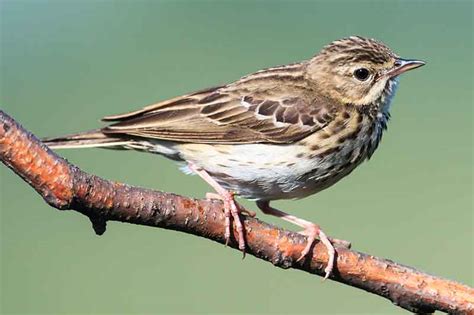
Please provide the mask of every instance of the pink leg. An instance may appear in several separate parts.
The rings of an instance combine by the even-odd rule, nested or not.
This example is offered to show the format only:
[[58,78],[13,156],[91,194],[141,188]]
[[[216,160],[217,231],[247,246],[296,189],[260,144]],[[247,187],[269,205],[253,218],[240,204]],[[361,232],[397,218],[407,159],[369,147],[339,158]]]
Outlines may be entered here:
[[[325,279],[327,279],[333,270],[335,258],[335,250],[330,239],[326,235],[320,228],[319,225],[313,223],[286,213],[277,209],[271,207],[269,201],[257,201],[257,205],[264,213],[276,216],[294,224],[304,228],[305,230],[299,233],[308,236],[308,241],[300,256],[298,260],[299,261],[305,257],[310,251],[311,247],[314,241],[317,236],[326,247],[328,252],[329,259],[327,265],[325,269]],[[338,243],[346,247],[350,247],[350,243],[346,241],[336,240],[334,238],[333,242]]]
[[226,246],[230,238],[230,217],[232,217],[235,223],[238,235],[238,239],[239,249],[243,252],[245,257],[245,242],[244,235],[243,226],[239,217],[240,209],[234,199],[234,195],[230,192],[225,189],[204,170],[189,162],[189,168],[203,179],[212,187],[213,187],[220,197],[219,199],[223,200],[224,205],[225,223],[225,234]]

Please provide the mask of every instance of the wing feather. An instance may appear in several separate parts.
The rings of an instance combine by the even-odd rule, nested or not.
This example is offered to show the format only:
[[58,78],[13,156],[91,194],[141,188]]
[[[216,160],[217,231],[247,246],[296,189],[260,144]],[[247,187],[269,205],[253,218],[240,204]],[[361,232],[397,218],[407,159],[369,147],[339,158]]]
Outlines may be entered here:
[[119,115],[105,117],[104,121],[114,121],[114,123],[102,129],[105,134],[115,134],[182,142],[221,144],[265,143],[289,143],[294,142],[325,126],[334,119],[336,108],[329,100],[323,98],[317,99],[308,97],[309,93],[291,93],[292,97],[284,96],[289,93],[284,89],[280,90],[274,89],[266,93],[253,93],[246,90],[226,89],[226,87],[219,87],[183,96],[149,106],[137,111]]

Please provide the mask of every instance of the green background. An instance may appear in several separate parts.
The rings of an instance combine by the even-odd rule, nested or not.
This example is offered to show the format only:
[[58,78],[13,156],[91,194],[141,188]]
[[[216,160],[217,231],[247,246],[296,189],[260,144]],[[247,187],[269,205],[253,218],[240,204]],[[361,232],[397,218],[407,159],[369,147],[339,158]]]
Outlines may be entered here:
[[[299,216],[318,223],[332,236],[353,241],[355,249],[419,268],[430,273],[473,285],[473,171],[472,148],[473,65],[472,32],[473,4],[469,1],[335,1],[330,2],[258,1],[1,1],[1,107],[39,137],[57,135],[98,127],[101,116],[123,112],[191,91],[231,81],[259,69],[309,58],[330,41],[354,34],[374,37],[384,41],[403,57],[424,59],[428,66],[404,75],[392,108],[392,121],[377,153],[350,176],[328,190],[302,200],[277,202],[277,206]],[[242,261],[240,253],[209,241],[177,232],[112,222],[103,237],[95,236],[86,218],[73,212],[60,212],[46,205],[36,193],[3,165],[1,171],[1,310],[5,313],[213,313],[404,313],[387,301],[359,290],[293,270],[282,270],[249,256]],[[104,177],[137,185],[201,198],[209,188],[200,179],[181,174],[173,162],[149,154],[92,149],[59,152],[84,170]],[[259,213],[260,218],[290,228],[294,227]]]

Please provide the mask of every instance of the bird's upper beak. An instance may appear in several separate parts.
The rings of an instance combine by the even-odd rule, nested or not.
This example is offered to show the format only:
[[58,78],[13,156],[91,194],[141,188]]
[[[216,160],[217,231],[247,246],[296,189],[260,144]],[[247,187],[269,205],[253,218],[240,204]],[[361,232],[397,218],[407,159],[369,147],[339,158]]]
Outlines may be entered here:
[[385,75],[389,77],[394,77],[399,75],[405,72],[422,66],[425,65],[425,62],[420,60],[416,60],[408,59],[397,58],[392,69],[388,71]]

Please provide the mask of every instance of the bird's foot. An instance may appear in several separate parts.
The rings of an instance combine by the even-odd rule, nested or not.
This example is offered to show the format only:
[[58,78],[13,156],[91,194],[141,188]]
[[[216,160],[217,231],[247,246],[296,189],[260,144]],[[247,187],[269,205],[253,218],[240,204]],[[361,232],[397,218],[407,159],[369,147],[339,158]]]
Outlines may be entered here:
[[325,246],[327,250],[328,254],[328,262],[326,268],[324,269],[325,273],[324,280],[328,278],[332,272],[334,267],[336,251],[331,241],[326,235],[320,228],[319,225],[311,223],[311,224],[306,225],[304,230],[298,233],[307,236],[308,240],[306,245],[297,261],[301,261],[310,251],[316,239],[319,239]]
[[[241,214],[252,217],[252,218],[256,216],[256,212],[249,210],[245,208],[241,205],[239,203],[235,202],[240,211]],[[216,193],[209,192],[205,194],[206,199],[210,200],[215,199],[223,201],[223,199],[220,195]]]
[[230,239],[231,231],[231,226],[230,219],[232,215],[232,217],[236,227],[237,233],[238,247],[243,253],[243,257],[245,257],[245,250],[246,244],[244,236],[244,228],[239,215],[242,211],[240,206],[236,202],[234,198],[234,194],[224,188],[213,178],[203,169],[199,167],[193,163],[189,162],[188,165],[191,170],[202,178],[216,190],[217,194],[207,194],[206,196],[211,198],[218,196],[217,200],[218,199],[222,200],[224,205],[225,223],[225,230],[224,234],[225,240],[225,244],[227,245]]
[[308,237],[308,241],[306,246],[301,253],[301,254],[297,261],[302,260],[310,251],[313,244],[316,239],[318,239],[326,246],[328,253],[328,261],[327,265],[325,269],[325,275],[324,280],[328,278],[332,272],[334,267],[335,261],[335,256],[336,252],[334,246],[344,247],[348,249],[351,247],[351,243],[349,241],[331,238],[326,236],[326,234],[321,230],[319,225],[311,223],[306,226],[304,230],[298,233]]
[[244,230],[243,225],[240,218],[240,213],[244,213],[250,216],[255,216],[255,212],[246,210],[237,203],[234,198],[234,194],[226,190],[222,190],[219,194],[211,193],[207,193],[206,196],[207,199],[217,199],[222,200],[224,205],[225,225],[225,233],[224,231],[225,245],[227,246],[230,239],[231,231],[231,216],[236,227],[238,238],[238,244],[239,248],[243,253],[243,257],[245,257],[245,250],[246,244],[244,236]]
[[318,239],[326,246],[328,254],[328,262],[325,270],[325,275],[324,279],[327,279],[330,275],[334,267],[336,252],[333,244],[340,247],[350,248],[350,242],[342,240],[328,238],[318,225],[306,220],[294,216],[277,209],[270,206],[270,201],[262,200],[257,201],[257,206],[266,214],[272,215],[283,219],[284,220],[304,228],[304,230],[298,233],[307,236],[307,243],[305,247],[302,251],[297,261],[301,261],[310,251],[316,239]]

